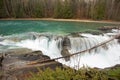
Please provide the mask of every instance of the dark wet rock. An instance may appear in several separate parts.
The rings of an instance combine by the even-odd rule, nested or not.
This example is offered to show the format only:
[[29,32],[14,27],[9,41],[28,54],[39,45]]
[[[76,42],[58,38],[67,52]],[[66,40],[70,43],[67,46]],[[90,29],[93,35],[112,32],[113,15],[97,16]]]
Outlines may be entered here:
[[0,56],[0,69],[2,66],[2,62],[4,58],[4,57],[1,53]]
[[70,59],[70,57],[65,57],[67,56],[71,55],[70,54],[67,48],[64,47],[62,51],[61,50],[61,55],[66,58],[63,58],[66,60],[64,61],[69,61]]
[[89,33],[93,35],[98,35],[102,34],[103,36],[103,32],[95,30],[87,30],[89,31],[84,31],[84,33]]
[[75,37],[82,37],[79,32],[75,32],[77,33],[71,33],[70,36]]
[[[41,70],[45,70],[47,68],[55,69],[57,67],[61,67],[61,68],[63,67],[62,64],[55,61],[54,60],[46,62],[47,63],[42,62],[44,63],[35,63],[33,62],[40,61],[40,62],[46,60],[50,60],[50,57],[49,57],[45,55],[43,55],[41,51],[31,51],[30,53],[30,51],[27,53],[23,51],[20,50],[19,54],[17,54],[17,52],[14,52],[14,51],[7,54],[6,52],[7,55],[3,56],[4,58],[1,63],[2,67],[0,70],[0,72],[4,72],[0,75],[0,80],[25,80],[25,77],[30,75],[30,72],[35,73],[39,71],[38,68],[43,69]],[[21,52],[23,53],[20,54],[20,51]],[[0,57],[1,59],[1,55]]]
[[103,30],[107,30],[116,29],[120,29],[120,27],[118,26],[103,26],[105,27],[101,27],[97,29]]
[[70,39],[67,37],[66,36],[63,40],[62,46],[65,47],[63,46],[67,46],[69,49],[71,46]]
[[118,39],[118,43],[120,43],[120,35],[118,35],[116,39]]
[[49,59],[51,58],[45,55],[43,55],[41,51],[36,51],[34,52],[29,53],[27,54],[21,55],[20,54],[19,59],[27,61],[31,61],[38,60],[38,59],[41,60]]
[[[71,47],[70,39],[67,37],[66,36],[63,40],[62,47],[61,55],[64,57],[70,55],[69,50],[68,52],[69,47],[70,49]],[[66,57],[65,60],[65,61],[69,61],[70,59],[70,57]]]
[[113,29],[120,29],[120,27],[118,26],[106,26],[98,28],[100,30],[104,32],[109,32]]
[[[69,47],[70,49],[71,47],[70,39],[68,37],[64,37],[62,44],[62,48],[61,55],[64,57],[70,55],[69,50],[68,52]],[[65,61],[69,61],[70,59],[70,57],[66,57],[65,60]]]
[[36,36],[34,35],[32,35],[32,39],[35,40],[36,38]]

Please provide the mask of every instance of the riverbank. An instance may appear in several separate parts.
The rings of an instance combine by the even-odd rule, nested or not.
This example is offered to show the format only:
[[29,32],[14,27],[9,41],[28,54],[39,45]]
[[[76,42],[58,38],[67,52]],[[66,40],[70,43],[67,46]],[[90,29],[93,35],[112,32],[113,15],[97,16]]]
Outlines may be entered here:
[[63,21],[76,22],[86,22],[99,23],[103,23],[116,24],[120,24],[120,22],[118,21],[104,20],[99,21],[97,20],[83,19],[61,19],[47,18],[1,18],[0,20],[42,20],[55,21]]

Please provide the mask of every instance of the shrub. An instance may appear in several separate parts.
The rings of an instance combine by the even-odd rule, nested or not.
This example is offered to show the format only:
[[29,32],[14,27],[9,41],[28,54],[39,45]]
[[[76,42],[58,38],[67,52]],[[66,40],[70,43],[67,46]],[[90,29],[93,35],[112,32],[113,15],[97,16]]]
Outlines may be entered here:
[[87,68],[82,68],[78,70],[74,70],[70,68],[63,69],[59,68],[56,68],[56,70],[52,70],[48,68],[49,69],[44,70],[46,71],[39,70],[39,72],[37,74],[31,73],[33,75],[27,80],[108,80],[108,74],[107,76],[106,72],[101,71],[97,69]]

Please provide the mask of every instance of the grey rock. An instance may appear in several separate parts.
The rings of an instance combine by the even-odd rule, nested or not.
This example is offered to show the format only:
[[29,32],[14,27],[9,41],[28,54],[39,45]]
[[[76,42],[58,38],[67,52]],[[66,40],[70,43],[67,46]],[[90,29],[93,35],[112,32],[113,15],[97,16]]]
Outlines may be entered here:
[[103,32],[102,31],[92,30],[88,30],[90,31],[85,31],[85,33],[89,33],[93,35],[98,35],[102,34],[103,36]]
[[31,49],[23,48],[18,48],[16,49],[10,49],[2,53],[3,55],[3,53],[7,55],[11,54],[15,54],[13,55],[18,54],[23,54],[28,53],[33,51]]
[[75,37],[81,37],[80,33],[78,32],[74,32],[76,33],[71,33],[70,36]]
[[[1,68],[0,72],[3,71],[3,74],[0,75],[0,80],[26,80],[26,76],[30,75],[30,72],[35,73],[39,71],[38,68],[42,70],[45,70],[46,68],[50,68],[54,70],[57,67],[61,67],[61,68],[63,67],[62,64],[53,60],[50,60],[50,57],[49,57],[45,55],[42,55],[44,54],[40,51],[31,51],[30,53],[30,51],[26,53],[26,50],[25,52],[20,50],[20,53],[18,49],[18,52],[14,52],[14,50],[12,51],[8,51],[8,53],[4,53],[8,55],[3,56],[4,58],[1,63],[2,65],[2,70]],[[44,61],[45,60],[49,60],[51,61],[41,63],[37,62],[39,63],[33,63],[37,61],[38,61],[42,62],[40,61]]]
[[[64,47],[62,51],[61,50],[61,55],[66,58],[63,58],[66,60],[64,61],[69,61],[70,59],[69,54],[70,56],[70,54],[67,48]],[[67,56],[69,57],[66,57]]]
[[63,40],[62,46],[64,47],[65,46],[69,48],[71,47],[70,39],[67,37],[66,36]]

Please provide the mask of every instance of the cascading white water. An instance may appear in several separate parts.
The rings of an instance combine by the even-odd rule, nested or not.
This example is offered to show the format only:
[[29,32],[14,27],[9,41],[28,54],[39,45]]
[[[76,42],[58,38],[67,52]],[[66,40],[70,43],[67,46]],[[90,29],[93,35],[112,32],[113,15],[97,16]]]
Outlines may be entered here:
[[[112,41],[103,46],[97,48],[91,51],[84,53],[82,53],[78,55],[76,55],[70,58],[70,61],[66,61],[63,59],[57,60],[60,62],[66,65],[77,69],[83,66],[83,65],[93,67],[103,68],[113,66],[117,64],[120,64],[120,53],[119,55],[120,50],[120,46],[117,41],[118,40],[113,40],[115,41]],[[25,39],[17,42],[6,40],[2,40],[4,41],[0,42],[1,45],[8,45],[13,46],[22,47],[34,50],[40,50],[44,53],[43,54],[47,55],[52,58],[62,57],[61,52],[63,48],[63,42],[64,38],[63,37],[53,36],[48,36],[50,35],[45,36],[41,35],[43,36],[38,36],[34,39]],[[100,43],[110,39],[106,34],[104,36],[100,35],[84,34],[79,34],[83,36],[84,37],[77,37],[67,36],[67,37],[70,41],[70,45],[68,49],[68,50],[70,53],[71,54],[85,50],[95,46],[96,45]]]

